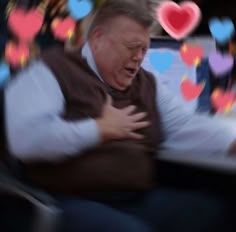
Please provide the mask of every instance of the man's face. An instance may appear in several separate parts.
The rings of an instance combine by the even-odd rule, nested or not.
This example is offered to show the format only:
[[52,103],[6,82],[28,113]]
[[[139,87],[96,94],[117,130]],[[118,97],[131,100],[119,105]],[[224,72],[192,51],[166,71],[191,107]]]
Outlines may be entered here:
[[131,85],[140,67],[142,61],[149,45],[149,30],[130,18],[122,16],[120,16],[107,23],[107,24],[99,28],[96,28],[92,34],[90,41],[90,44],[97,67],[100,74],[103,78],[107,84],[116,89],[120,90],[124,90]]

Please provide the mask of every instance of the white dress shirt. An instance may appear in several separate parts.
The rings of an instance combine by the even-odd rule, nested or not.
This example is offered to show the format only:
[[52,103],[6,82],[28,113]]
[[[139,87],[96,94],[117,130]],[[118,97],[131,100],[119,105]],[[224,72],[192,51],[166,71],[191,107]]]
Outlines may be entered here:
[[[10,151],[13,155],[22,160],[42,160],[59,161],[67,157],[81,155],[86,148],[96,146],[101,140],[97,125],[94,119],[90,118],[73,122],[68,122],[62,119],[61,115],[65,109],[65,100],[59,85],[53,74],[50,70],[42,61],[38,60],[20,73],[7,87],[5,91],[6,101],[5,107],[6,127],[7,137]],[[157,92],[156,105],[161,117],[161,127],[163,131],[164,139],[161,145],[161,148],[169,149],[186,152],[206,152],[209,154],[224,153],[228,150],[230,145],[236,138],[236,125],[220,119],[215,118],[211,118],[205,115],[197,115],[186,109],[183,104],[177,101],[165,87],[158,83],[158,79],[156,77]],[[102,78],[99,74],[88,43],[86,43],[82,50],[83,57],[87,60],[88,64],[103,82]]]

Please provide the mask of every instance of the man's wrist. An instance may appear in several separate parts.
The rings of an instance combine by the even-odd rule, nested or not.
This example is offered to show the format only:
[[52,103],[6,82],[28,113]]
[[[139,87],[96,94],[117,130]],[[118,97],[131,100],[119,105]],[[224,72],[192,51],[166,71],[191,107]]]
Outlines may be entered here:
[[96,119],[95,121],[97,125],[98,130],[101,141],[104,142],[108,140],[109,138],[107,131],[106,126],[102,118],[98,118],[100,119]]

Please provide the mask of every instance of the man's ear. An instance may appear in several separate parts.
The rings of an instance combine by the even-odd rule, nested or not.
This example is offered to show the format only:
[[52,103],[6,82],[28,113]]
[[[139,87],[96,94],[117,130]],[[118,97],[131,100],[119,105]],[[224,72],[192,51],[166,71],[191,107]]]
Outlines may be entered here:
[[96,41],[101,41],[99,40],[103,37],[104,33],[104,27],[100,26],[96,26],[98,27],[95,27],[91,33],[91,36],[90,37],[91,41],[95,42]]

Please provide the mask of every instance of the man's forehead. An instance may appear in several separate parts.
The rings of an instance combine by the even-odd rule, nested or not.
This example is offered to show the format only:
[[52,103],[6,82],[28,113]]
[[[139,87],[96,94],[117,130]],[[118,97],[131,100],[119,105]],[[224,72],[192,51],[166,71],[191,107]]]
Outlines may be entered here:
[[147,36],[138,35],[134,35],[130,34],[130,36],[124,35],[123,37],[123,41],[130,44],[137,45],[141,45],[145,43],[145,44],[148,43],[149,43],[149,37]]
[[111,24],[109,28],[106,28],[110,31],[110,35],[111,35],[118,39],[118,38],[128,42],[132,42],[141,44],[150,42],[149,41],[150,36],[149,31],[149,29],[144,27],[133,20],[133,21],[130,22],[136,24],[136,26],[129,27],[129,26],[130,25],[122,23],[118,18],[116,21],[114,19],[112,26]]

